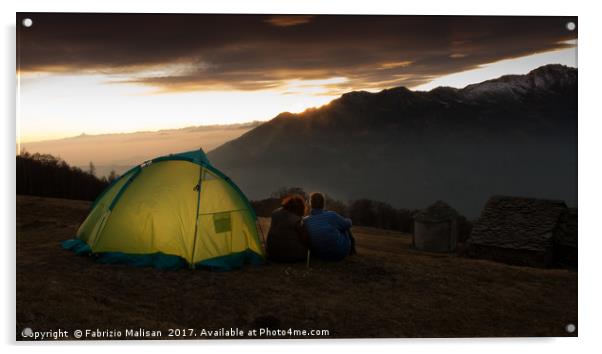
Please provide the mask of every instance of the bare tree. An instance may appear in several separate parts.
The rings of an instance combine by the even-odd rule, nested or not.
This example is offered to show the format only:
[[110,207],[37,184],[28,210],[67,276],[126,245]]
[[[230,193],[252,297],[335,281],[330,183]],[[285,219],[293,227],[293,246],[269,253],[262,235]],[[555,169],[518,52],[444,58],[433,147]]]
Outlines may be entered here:
[[90,175],[95,176],[96,176],[96,168],[94,164],[90,160],[89,167],[89,171],[88,171]]
[[118,176],[115,171],[116,170],[111,170],[109,175],[108,178],[108,182],[111,183],[117,179],[118,177]]

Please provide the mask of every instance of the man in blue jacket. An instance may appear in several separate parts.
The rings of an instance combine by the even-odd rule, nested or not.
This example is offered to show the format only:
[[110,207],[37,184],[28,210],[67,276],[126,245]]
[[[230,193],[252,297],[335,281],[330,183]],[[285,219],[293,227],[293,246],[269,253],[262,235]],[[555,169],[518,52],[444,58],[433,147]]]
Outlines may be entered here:
[[355,242],[350,231],[352,224],[350,219],[344,218],[334,211],[328,211],[324,210],[325,202],[325,196],[321,193],[315,192],[310,195],[310,202],[311,210],[310,215],[304,219],[304,225],[309,234],[312,253],[322,260],[338,261],[350,254],[355,254]]

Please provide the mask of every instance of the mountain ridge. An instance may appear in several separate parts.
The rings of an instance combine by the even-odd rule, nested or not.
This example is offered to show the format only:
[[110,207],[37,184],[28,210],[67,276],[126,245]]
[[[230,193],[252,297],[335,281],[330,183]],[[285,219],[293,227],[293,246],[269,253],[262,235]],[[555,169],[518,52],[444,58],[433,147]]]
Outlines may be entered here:
[[[297,114],[286,112],[209,152],[209,159],[240,184],[244,191],[253,198],[265,196],[278,187],[295,185],[310,189],[322,190],[340,199],[354,199],[362,197],[385,200],[399,207],[422,207],[442,198],[471,215],[477,215],[484,201],[492,194],[510,194],[559,198],[571,203],[576,201],[576,167],[577,69],[559,65],[548,65],[536,69],[525,75],[508,75],[459,89],[440,87],[427,91],[412,91],[404,87],[386,89],[379,92],[351,91],[319,108],[313,108]],[[381,181],[373,186],[363,182],[372,175]],[[369,173],[356,167],[367,165],[371,168]],[[565,167],[560,172],[553,170],[560,165]]]

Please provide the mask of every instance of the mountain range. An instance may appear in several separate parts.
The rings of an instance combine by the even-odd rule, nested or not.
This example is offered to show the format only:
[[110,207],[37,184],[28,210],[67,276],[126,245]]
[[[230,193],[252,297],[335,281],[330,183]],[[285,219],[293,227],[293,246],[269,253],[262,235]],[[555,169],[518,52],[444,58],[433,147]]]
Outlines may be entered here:
[[340,200],[364,198],[386,201],[397,207],[422,208],[437,200],[444,200],[468,216],[476,217],[490,195],[499,194],[561,199],[572,205],[577,203],[577,69],[559,65],[546,65],[523,75],[509,75],[461,88],[440,87],[429,91],[412,91],[404,87],[391,88],[375,93],[360,91],[350,92],[322,107],[309,109],[301,113],[283,113],[209,152],[209,159],[234,180],[251,199],[263,198],[282,186],[295,186],[310,190],[320,190]]

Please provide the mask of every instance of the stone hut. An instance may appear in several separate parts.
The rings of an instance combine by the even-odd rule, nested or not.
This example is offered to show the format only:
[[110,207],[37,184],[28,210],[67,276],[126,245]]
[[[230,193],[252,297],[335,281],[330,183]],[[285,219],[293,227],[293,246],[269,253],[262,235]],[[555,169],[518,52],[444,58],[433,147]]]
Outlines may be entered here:
[[[480,216],[474,224],[468,243],[467,251],[469,256],[479,258],[484,258],[511,264],[545,267],[554,264],[554,250],[557,238],[562,238],[564,243],[569,244],[574,243],[568,235],[559,236],[559,226],[562,218],[569,210],[563,201],[519,197],[501,196],[493,196],[486,204]],[[576,231],[575,233],[575,247],[576,245]]]
[[414,215],[414,224],[413,245],[415,249],[432,252],[454,252],[456,248],[458,236],[458,212],[442,201],[437,201],[432,205],[425,209],[421,210]]

